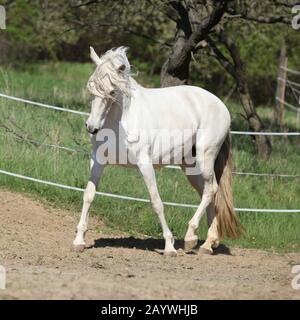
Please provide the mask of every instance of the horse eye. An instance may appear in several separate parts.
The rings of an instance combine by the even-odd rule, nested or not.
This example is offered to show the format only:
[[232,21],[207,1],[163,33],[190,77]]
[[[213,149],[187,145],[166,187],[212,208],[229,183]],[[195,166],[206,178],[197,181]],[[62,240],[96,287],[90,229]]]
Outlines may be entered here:
[[113,89],[110,93],[111,97],[112,96],[116,93],[115,92]]

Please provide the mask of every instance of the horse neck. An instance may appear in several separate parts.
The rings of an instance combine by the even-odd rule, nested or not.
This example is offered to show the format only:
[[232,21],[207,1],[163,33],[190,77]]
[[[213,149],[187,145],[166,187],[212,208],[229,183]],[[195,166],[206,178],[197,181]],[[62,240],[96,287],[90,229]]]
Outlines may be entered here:
[[141,89],[142,87],[135,79],[130,76],[128,76],[128,83],[130,90],[130,94],[128,97],[123,95],[123,98],[121,99],[122,103],[122,107],[123,113],[124,115],[128,113],[132,107],[132,101],[137,95]]
[[140,106],[136,103],[139,92],[142,88],[136,81],[136,80],[130,77],[129,78],[130,92],[130,96],[123,96],[122,113],[122,115],[120,120],[120,124],[122,128],[126,133],[127,136],[136,136],[137,132],[138,120],[140,116]]

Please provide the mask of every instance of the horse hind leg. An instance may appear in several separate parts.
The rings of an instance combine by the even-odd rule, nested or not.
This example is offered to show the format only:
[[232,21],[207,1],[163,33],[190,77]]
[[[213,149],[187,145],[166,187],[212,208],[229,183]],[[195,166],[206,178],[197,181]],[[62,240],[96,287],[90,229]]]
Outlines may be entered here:
[[[210,203],[206,209],[207,213],[207,223],[208,229],[207,236],[206,240],[200,249],[200,252],[207,253],[211,253],[211,248],[215,249],[219,246],[220,240],[218,234],[217,221],[214,203]],[[197,246],[198,242],[197,230],[193,229],[194,228],[189,228],[185,236],[184,241],[184,249],[189,252]],[[199,175],[187,175],[188,180],[190,183],[196,190],[199,194],[200,197],[202,197],[204,182],[203,178]]]
[[[196,161],[197,165],[201,168],[200,174],[204,181],[203,192],[202,198],[199,206],[191,220],[190,219],[188,229],[185,237],[185,241],[187,241],[187,248],[194,244],[195,244],[197,237],[196,233],[198,229],[200,221],[206,210],[214,201],[214,197],[217,191],[218,187],[214,170],[214,162],[215,158],[214,154],[214,150],[206,150],[203,155],[203,159],[199,157],[200,153],[199,154],[197,150]],[[213,252],[212,248],[206,248],[202,248],[201,253],[205,249],[206,253],[212,254]]]
[[[215,207],[214,203],[212,203],[208,206],[207,211],[207,218],[208,230],[206,242],[212,245],[210,246],[214,249],[218,247],[220,242],[220,238],[218,234],[217,221]],[[204,245],[205,244],[201,245],[204,246]]]
[[215,208],[213,203],[211,203],[207,208],[208,229],[207,236],[206,240],[205,241],[201,246],[199,249],[199,253],[204,253],[211,254],[213,249],[215,249],[219,246],[220,240],[218,233],[217,220],[215,213]]
[[[186,251],[190,251],[196,247],[198,243],[198,241],[197,230],[192,228],[188,228],[184,240],[184,248]],[[203,178],[199,175],[186,175],[188,180],[191,185],[198,193],[201,199],[203,193],[204,183]],[[181,168],[184,170],[184,167]]]

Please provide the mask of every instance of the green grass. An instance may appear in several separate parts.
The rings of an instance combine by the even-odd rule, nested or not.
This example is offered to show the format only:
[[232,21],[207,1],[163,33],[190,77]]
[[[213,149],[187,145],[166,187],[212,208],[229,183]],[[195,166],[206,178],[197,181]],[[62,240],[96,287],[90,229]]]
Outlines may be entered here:
[[[84,188],[89,175],[89,160],[87,154],[90,150],[89,139],[84,127],[84,117],[30,106],[0,98],[0,168],[6,170],[38,178]],[[56,63],[58,64],[34,65],[18,70],[2,69],[0,75],[0,91],[43,102],[85,111],[89,110],[88,102],[89,98],[85,90],[86,81],[93,69],[92,64]],[[254,248],[274,249],[278,251],[300,251],[300,215],[296,213],[292,214],[280,213],[241,213],[239,215],[247,231],[244,237],[236,241],[225,240],[225,244]],[[235,207],[255,208],[300,209],[300,192],[299,179],[234,176],[234,197]],[[299,174],[300,154],[298,137],[283,138],[279,137],[272,138],[273,152],[270,161],[264,161],[257,158],[253,141],[247,136],[232,136],[235,165],[238,171]],[[159,223],[149,204],[134,202],[103,197],[96,197],[91,209],[91,214],[99,215],[110,228],[127,232],[132,235],[141,234],[157,237],[162,237]],[[82,193],[43,185],[6,176],[0,174],[0,186],[16,191],[29,193],[41,199],[45,199],[56,205],[79,213],[82,205]],[[136,170],[110,166],[106,168],[98,191],[148,198],[147,192],[142,179]],[[196,193],[189,185],[183,173],[178,170],[162,169],[157,172],[157,180],[162,199],[168,201],[197,204],[199,200]],[[166,207],[165,209],[169,225],[177,238],[183,238],[187,227],[187,223],[193,214],[193,209]],[[233,130],[248,130],[247,125],[240,114],[242,110],[238,104],[229,104],[233,119]],[[32,139],[48,143],[58,144],[81,150],[86,152],[73,153],[23,142]],[[296,130],[295,115],[287,112],[286,119],[290,131]],[[271,108],[260,108],[259,113],[266,123],[270,123]],[[203,219],[199,232],[202,240],[206,235],[206,219]],[[15,138],[20,135],[23,140]]]

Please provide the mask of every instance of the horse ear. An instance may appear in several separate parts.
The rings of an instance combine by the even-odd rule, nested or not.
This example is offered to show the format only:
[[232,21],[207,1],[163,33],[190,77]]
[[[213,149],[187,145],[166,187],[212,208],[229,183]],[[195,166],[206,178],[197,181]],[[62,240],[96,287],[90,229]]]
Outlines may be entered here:
[[94,47],[90,47],[90,56],[93,62],[97,65],[98,65],[100,64],[100,60],[99,56],[98,56],[93,48]]

